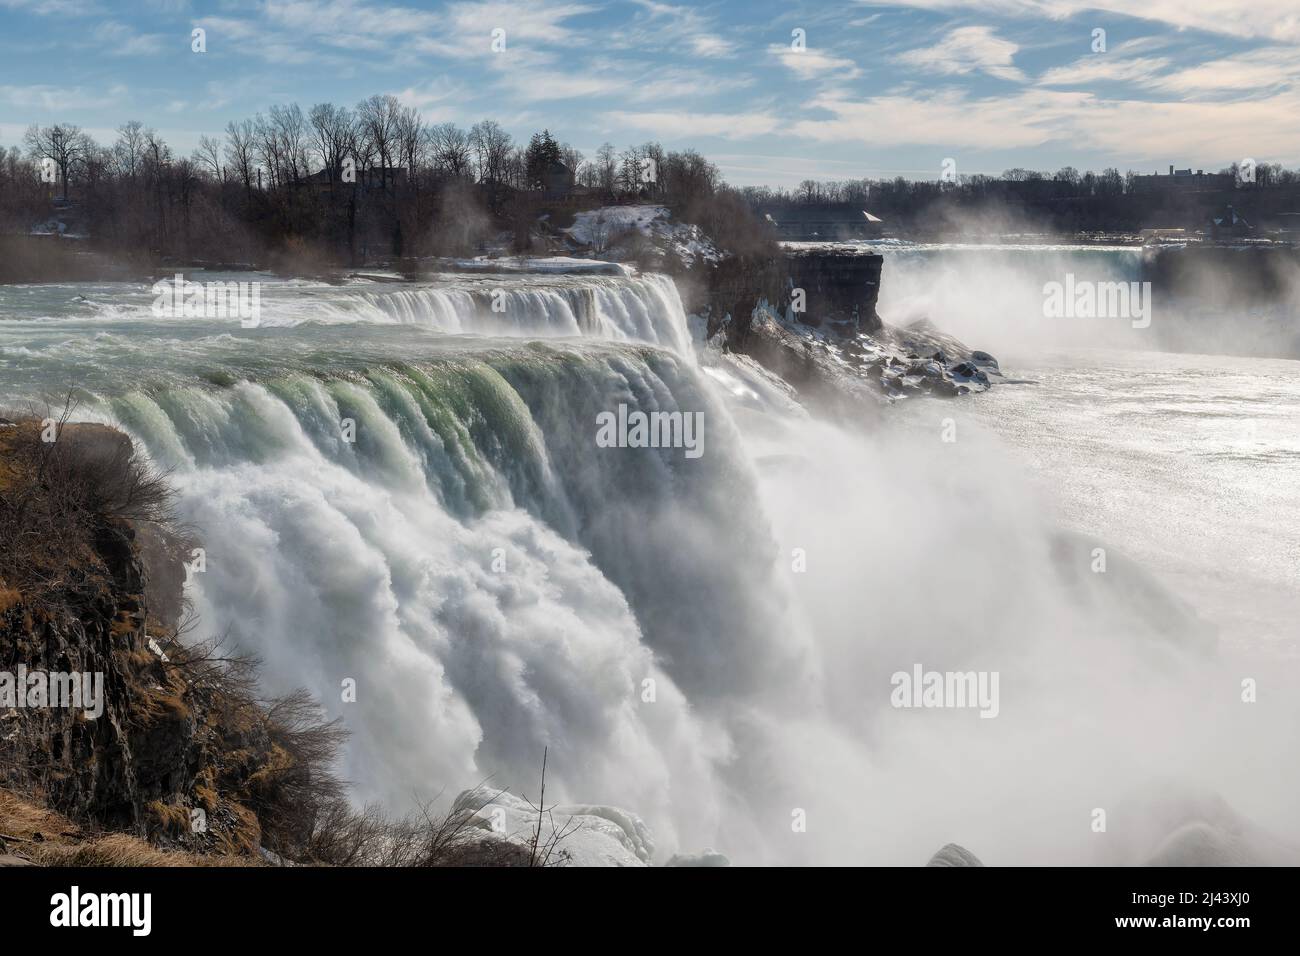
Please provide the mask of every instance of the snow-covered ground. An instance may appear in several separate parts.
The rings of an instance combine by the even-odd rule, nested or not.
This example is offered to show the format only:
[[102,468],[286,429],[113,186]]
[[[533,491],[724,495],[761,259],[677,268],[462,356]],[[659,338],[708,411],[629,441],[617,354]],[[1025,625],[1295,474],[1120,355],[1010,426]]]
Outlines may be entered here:
[[470,259],[457,259],[451,261],[457,269],[468,271],[518,272],[525,273],[595,274],[629,275],[634,271],[616,262],[560,256],[539,257],[521,256],[492,258],[484,256]]
[[455,809],[475,811],[470,826],[482,831],[483,837],[528,846],[539,824],[538,846],[553,846],[550,863],[583,866],[645,866],[650,864],[654,850],[653,838],[644,822],[634,814],[614,807],[581,805],[549,807],[540,817],[535,806],[507,792],[494,792],[484,787],[462,793],[457,799]]
[[576,243],[591,248],[594,253],[602,254],[625,242],[630,237],[640,235],[665,251],[675,253],[688,268],[699,261],[716,262],[723,258],[720,252],[697,225],[674,222],[666,206],[651,204],[639,204],[603,207],[576,213],[573,225],[563,231]]

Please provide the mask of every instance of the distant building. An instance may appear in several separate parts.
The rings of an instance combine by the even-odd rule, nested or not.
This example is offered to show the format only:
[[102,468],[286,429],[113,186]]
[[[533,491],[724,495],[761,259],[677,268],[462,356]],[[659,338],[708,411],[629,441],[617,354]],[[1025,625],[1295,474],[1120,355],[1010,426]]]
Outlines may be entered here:
[[574,173],[565,163],[557,161],[550,164],[543,173],[543,190],[547,199],[558,200],[568,197],[574,188]]
[[1249,236],[1255,233],[1255,227],[1243,217],[1229,204],[1222,210],[1212,216],[1208,225],[1211,236],[1215,238]]
[[[382,184],[392,188],[405,186],[409,174],[405,167],[368,167],[355,170],[356,183],[363,188],[379,188]],[[329,169],[322,169],[304,178],[302,184],[318,192],[329,192],[331,188],[331,178]],[[332,178],[336,188],[349,188],[353,183],[342,181],[342,170],[335,170]]]
[[1155,174],[1134,176],[1133,187],[1135,191],[1149,192],[1174,190],[1207,191],[1229,189],[1235,188],[1236,182],[1235,176],[1230,173],[1205,173],[1204,170],[1177,169],[1171,163],[1168,175]]
[[828,241],[880,237],[883,232],[883,220],[855,204],[811,203],[807,204],[771,205],[758,208],[758,215],[772,227],[780,239],[800,241]]

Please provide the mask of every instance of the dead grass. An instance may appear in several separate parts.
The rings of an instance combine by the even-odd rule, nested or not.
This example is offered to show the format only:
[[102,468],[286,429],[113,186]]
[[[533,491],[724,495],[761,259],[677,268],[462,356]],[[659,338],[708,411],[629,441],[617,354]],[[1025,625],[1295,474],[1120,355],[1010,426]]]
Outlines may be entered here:
[[27,605],[65,601],[71,596],[93,592],[99,567],[94,546],[107,529],[122,528],[127,522],[172,523],[172,492],[164,477],[138,456],[128,437],[103,425],[70,422],[76,404],[70,398],[62,410],[30,409],[4,416],[15,422],[0,429],[0,551],[0,577],[8,589],[17,589]]
[[121,833],[95,834],[84,831],[67,818],[5,789],[0,789],[0,841],[4,842],[9,853],[41,866],[114,867],[157,866],[237,866],[260,865],[260,860],[244,855],[197,854],[160,849],[139,838]]

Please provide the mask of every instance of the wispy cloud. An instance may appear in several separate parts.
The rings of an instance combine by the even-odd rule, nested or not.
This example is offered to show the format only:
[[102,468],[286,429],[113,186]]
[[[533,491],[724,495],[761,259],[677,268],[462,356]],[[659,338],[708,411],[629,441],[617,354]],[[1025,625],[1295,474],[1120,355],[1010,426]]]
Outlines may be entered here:
[[1300,20],[1294,0],[1143,0],[1139,3],[1129,0],[886,0],[858,0],[866,6],[891,6],[950,12],[970,11],[985,16],[997,16],[1009,18],[1063,20],[1082,14],[1114,14],[1167,24],[1180,29],[1196,29],[1211,33],[1241,37],[1300,41]]
[[[115,21],[105,21],[96,26],[92,34],[93,42],[98,44],[112,56],[138,56],[154,54],[162,50],[167,38],[157,33],[141,33],[126,25]],[[171,39],[178,44],[189,39],[178,34]]]
[[1027,78],[1023,72],[1014,66],[1014,56],[1019,50],[1018,44],[997,36],[991,28],[986,26],[968,26],[952,30],[938,43],[932,46],[908,51],[896,57],[896,62],[925,72],[942,75],[956,75],[983,72],[1000,79],[1024,83]]
[[655,0],[632,0],[640,12],[626,29],[617,31],[612,38],[615,45],[623,48],[660,49],[670,46],[688,50],[696,56],[708,58],[729,58],[736,53],[736,43],[722,36],[720,27],[714,18],[692,7],[659,2]]
[[796,50],[788,44],[774,44],[769,47],[769,52],[778,58],[782,65],[804,80],[829,78],[843,80],[854,79],[861,75],[861,71],[853,60],[810,47]]
[[1261,95],[1281,88],[1294,86],[1300,82],[1300,47],[1271,47],[1217,59],[1146,81],[1153,89],[1178,94],[1207,94],[1225,93]]
[[1300,127],[1291,119],[1300,109],[1300,94],[1290,91],[1248,102],[1154,102],[1136,99],[1105,99],[1087,92],[1024,88],[1011,96],[970,97],[960,90],[945,90],[923,97],[895,95],[852,101],[824,96],[812,104],[832,115],[828,118],[800,120],[792,130],[795,136],[827,143],[858,143],[877,147],[923,145],[953,156],[960,150],[1030,149],[1056,143],[1073,152],[1108,152],[1131,160],[1181,155],[1225,160],[1242,156],[1300,156]]
[[1037,80],[1043,86],[1077,86],[1090,87],[1101,82],[1134,83],[1150,83],[1168,68],[1173,61],[1165,57],[1149,57],[1125,58],[1107,54],[1098,54],[1080,59],[1068,65],[1050,69]]
[[717,137],[727,139],[742,139],[769,134],[777,130],[780,125],[779,119],[768,113],[737,114],[719,113],[643,112],[609,111],[600,115],[606,123],[634,128],[667,138],[687,137]]
[[82,87],[61,87],[49,85],[31,85],[27,86],[5,85],[0,86],[0,102],[25,111],[55,112],[77,110],[96,110],[122,104],[126,95],[126,88],[119,84],[106,89],[89,89]]

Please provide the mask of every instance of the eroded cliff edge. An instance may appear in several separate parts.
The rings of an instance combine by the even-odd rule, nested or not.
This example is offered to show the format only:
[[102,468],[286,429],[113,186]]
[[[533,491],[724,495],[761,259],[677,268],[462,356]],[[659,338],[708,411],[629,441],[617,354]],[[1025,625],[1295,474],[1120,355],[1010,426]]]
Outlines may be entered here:
[[[106,426],[32,418],[0,422],[0,790],[0,853],[43,862],[94,861],[97,840],[109,857],[163,863],[148,848],[219,857],[260,859],[266,849],[290,849],[304,838],[303,828],[337,793],[338,783],[322,773],[342,734],[320,720],[303,694],[263,704],[255,696],[254,662],[226,656],[219,647],[181,642],[186,534],[171,521],[169,486],[138,457],[128,436]],[[32,830],[33,807],[49,817]]]
[[704,321],[706,338],[725,350],[748,355],[791,385],[805,400],[831,413],[853,416],[861,414],[864,402],[869,405],[922,393],[953,397],[984,390],[1000,375],[997,361],[987,353],[973,349],[924,322],[901,328],[887,325],[876,310],[884,273],[885,258],[871,250],[831,246],[812,248],[778,247],[770,253],[727,256],[717,263],[676,278],[686,311]]

